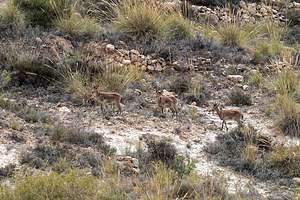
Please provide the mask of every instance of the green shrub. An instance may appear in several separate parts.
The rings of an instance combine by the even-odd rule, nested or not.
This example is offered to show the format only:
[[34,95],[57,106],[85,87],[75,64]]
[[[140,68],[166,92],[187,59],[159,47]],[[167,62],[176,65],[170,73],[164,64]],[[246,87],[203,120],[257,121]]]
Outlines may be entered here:
[[263,82],[263,75],[259,72],[255,73],[249,74],[249,82],[251,85],[260,86]]
[[141,2],[137,0],[124,0],[119,3],[111,5],[115,14],[116,12],[116,17],[112,19],[113,27],[118,30],[124,33],[132,35],[137,36],[149,37],[151,39],[156,38],[160,32],[164,25],[164,21],[165,9],[161,1],[147,0]]
[[71,15],[72,7],[72,0],[13,0],[14,5],[18,6],[20,10],[24,11],[26,19],[28,23],[34,26],[36,25],[45,26],[45,27],[49,26],[55,21],[57,16],[63,16],[67,18]]
[[40,173],[30,175],[22,176],[20,175],[13,178],[14,186],[5,185],[1,186],[0,193],[0,199],[10,199],[8,200],[21,199],[27,200],[34,199],[97,199],[98,191],[98,184],[96,179],[91,175],[84,174],[79,172],[75,170],[71,170],[68,172],[63,174],[59,174],[53,171],[45,173],[40,172]]
[[[39,52],[35,51],[16,49],[16,47],[14,47],[10,53],[12,53],[11,55],[7,55],[7,63],[8,67],[17,71],[21,73],[22,74],[29,72],[33,77],[36,75],[43,77],[51,78],[55,78],[57,75],[53,68],[52,68],[47,65],[47,61],[43,59]],[[28,82],[32,82],[36,81],[36,79],[30,80],[32,79],[26,79],[26,75],[24,79],[24,77],[20,76],[20,78],[24,81]]]
[[232,21],[220,23],[217,27],[216,29],[218,38],[220,39],[221,43],[227,45],[235,47],[238,47],[249,48],[249,45],[252,39],[256,38],[259,32],[259,26],[255,24],[240,23],[238,18],[236,16]]
[[58,29],[71,35],[86,34],[90,36],[96,36],[98,33],[100,29],[99,25],[97,24],[95,20],[92,19],[87,16],[81,17],[81,16],[74,13],[71,13],[70,17],[68,18],[62,17],[58,17],[55,23],[57,29]]
[[0,91],[4,89],[9,83],[11,79],[11,73],[6,70],[2,70],[4,71],[0,72]]
[[135,66],[123,67],[115,65],[107,65],[99,75],[97,78],[97,81],[101,87],[107,89],[107,90],[118,91],[122,91],[128,87],[130,83],[135,82],[140,82],[143,77],[143,75],[141,71],[137,68]]
[[252,103],[252,102],[250,94],[246,94],[242,89],[238,88],[235,88],[231,90],[228,96],[230,100],[231,104],[236,105],[251,105]]
[[275,106],[276,106],[274,111],[276,115],[274,117],[275,123],[277,127],[281,130],[282,130],[285,135],[296,136],[300,137],[300,113],[296,103],[293,97],[285,95],[278,95],[276,98],[275,102]]
[[299,83],[299,77],[298,72],[295,71],[291,69],[282,69],[280,72],[279,69],[276,75],[275,73],[274,82],[275,89],[277,93],[277,94],[284,95],[294,95],[298,87]]
[[102,151],[105,155],[110,155],[114,154],[115,150],[115,149],[111,148],[109,145],[105,144],[103,135],[92,132],[88,132],[80,130],[80,128],[68,128],[64,126],[60,125],[59,126],[55,126],[50,132],[51,134],[52,140],[57,141],[65,141],[73,144],[80,145],[84,147],[92,147]]
[[274,150],[266,154],[266,163],[267,167],[278,169],[280,172],[289,176],[293,176],[298,177],[300,174],[300,167],[299,169],[300,163],[300,146],[298,145],[290,145],[286,146],[282,145],[278,145],[272,148]]
[[167,17],[166,23],[167,24],[163,27],[161,35],[163,38],[167,38],[168,40],[176,38],[177,39],[183,39],[191,37],[193,33],[193,28],[191,22],[187,19],[185,19],[181,13],[175,13]]
[[6,8],[2,9],[0,15],[2,16],[1,21],[5,24],[7,24],[12,25],[17,27],[21,27],[25,25],[25,17],[23,13],[13,2],[13,0],[9,0]]

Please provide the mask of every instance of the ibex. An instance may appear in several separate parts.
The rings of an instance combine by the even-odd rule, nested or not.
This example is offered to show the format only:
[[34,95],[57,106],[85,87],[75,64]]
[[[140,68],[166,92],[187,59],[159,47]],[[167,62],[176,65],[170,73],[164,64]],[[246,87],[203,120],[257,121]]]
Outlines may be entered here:
[[105,105],[106,104],[115,104],[119,109],[120,114],[122,112],[122,108],[121,107],[120,102],[123,96],[117,93],[102,92],[98,92],[97,87],[98,89],[98,86],[94,86],[92,90],[92,93],[94,93],[96,97],[96,100],[100,103],[101,107],[101,111],[103,112],[103,108]]
[[177,101],[176,97],[172,95],[168,96],[162,96],[162,91],[158,90],[156,90],[157,96],[157,103],[160,108],[161,108],[163,114],[163,109],[166,108],[170,108],[172,112],[172,116],[173,118],[175,114],[177,116],[178,111],[177,106]]
[[234,120],[238,123],[239,127],[242,126],[242,122],[243,116],[241,112],[237,110],[223,110],[219,108],[219,104],[215,103],[214,102],[213,108],[214,106],[214,109],[217,113],[219,117],[223,122],[222,123],[222,129],[220,130],[223,130],[223,126],[225,123],[226,130],[228,130],[227,123],[226,125],[226,120]]

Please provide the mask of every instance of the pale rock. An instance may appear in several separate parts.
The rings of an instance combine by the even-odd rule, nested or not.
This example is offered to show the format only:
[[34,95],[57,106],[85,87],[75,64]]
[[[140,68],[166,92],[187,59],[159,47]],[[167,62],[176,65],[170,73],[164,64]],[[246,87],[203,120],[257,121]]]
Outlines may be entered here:
[[228,74],[227,79],[234,82],[243,82],[244,81],[244,77],[240,75],[229,75]]
[[64,106],[62,107],[61,107],[58,109],[60,113],[61,112],[69,113],[72,111],[70,109]]
[[153,67],[155,66],[149,65],[148,64],[147,69],[150,71],[154,71],[155,68]]
[[139,174],[140,170],[139,167],[139,163],[138,159],[134,158],[133,158],[129,156],[118,155],[115,159],[115,164],[118,170],[123,174],[130,175],[135,174]]
[[242,89],[245,91],[248,91],[249,87],[248,85],[243,85]]
[[152,60],[152,63],[150,64],[156,64],[157,62],[157,60],[156,59]]
[[131,58],[131,62],[133,63],[138,61],[138,56],[136,55],[132,55]]
[[131,51],[130,49],[130,53],[134,55],[140,55],[138,51],[133,49]]
[[161,72],[163,69],[160,64],[156,64],[155,69],[155,71],[157,71]]
[[141,65],[141,69],[142,71],[146,71],[147,69],[148,68],[144,65]]
[[162,62],[162,67],[164,67],[168,64],[166,62]]
[[123,41],[119,41],[118,43],[119,45],[123,45],[123,46],[127,44]]
[[37,37],[36,40],[38,43],[42,43],[43,42],[40,37]]
[[111,44],[107,44],[105,50],[106,48],[106,51],[110,53],[114,52],[115,48],[115,46]]
[[127,65],[131,64],[131,61],[129,60],[123,59],[122,62],[122,64]]
[[250,76],[251,75],[256,75],[261,73],[257,70],[253,69],[248,72]]
[[293,178],[293,181],[295,185],[300,186],[300,178]]
[[141,67],[143,65],[139,62],[136,62],[134,63],[136,67]]

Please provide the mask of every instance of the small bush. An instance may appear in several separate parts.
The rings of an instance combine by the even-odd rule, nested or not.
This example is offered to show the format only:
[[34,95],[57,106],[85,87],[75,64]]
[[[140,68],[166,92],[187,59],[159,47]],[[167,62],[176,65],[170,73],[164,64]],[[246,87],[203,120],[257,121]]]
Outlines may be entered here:
[[57,141],[65,141],[73,144],[80,145],[84,147],[91,147],[96,148],[100,150],[106,155],[110,155],[114,154],[115,150],[115,149],[111,148],[109,145],[105,144],[103,135],[91,132],[89,132],[83,131],[78,128],[68,128],[61,125],[57,126],[56,126],[51,130],[51,134],[52,140]]
[[2,16],[1,21],[5,24],[14,25],[12,26],[20,27],[25,26],[25,17],[23,13],[13,2],[13,0],[9,0],[6,8],[2,9],[0,15]]
[[190,86],[190,82],[189,78],[183,77],[177,77],[173,82],[171,86],[170,87],[171,90],[175,93],[179,95],[180,95],[189,91]]
[[299,164],[299,145],[285,145],[274,143],[269,137],[258,135],[255,130],[245,129],[246,130],[233,131],[226,135],[221,135],[216,138],[217,139],[215,143],[209,145],[205,150],[212,156],[218,159],[220,164],[224,166],[231,166],[234,170],[242,172],[246,174],[251,174],[263,180],[273,180],[285,178],[289,178],[292,176],[298,176],[300,171],[297,167]]
[[58,29],[71,35],[86,34],[93,37],[94,36],[96,36],[99,32],[100,28],[96,21],[92,19],[87,16],[82,17],[79,15],[74,14],[76,13],[71,13],[70,17],[69,18],[59,17],[58,18],[55,23],[55,24],[57,28]]
[[3,70],[0,74],[0,91],[4,89],[9,83],[11,80],[11,73],[5,70]]
[[34,152],[24,152],[21,154],[21,158],[20,163],[22,164],[26,163],[33,167],[37,169],[51,166],[58,162],[61,158],[65,158],[65,156],[68,160],[72,160],[73,156],[73,155],[68,152],[68,150],[59,146],[38,146],[32,151]]
[[10,138],[10,139],[14,140],[14,141],[23,143],[27,141],[26,140],[23,136],[18,134],[15,132],[14,132],[9,136]]
[[300,12],[299,8],[288,8],[290,9],[286,9],[284,12],[285,16],[290,22],[290,24],[291,26],[300,25],[300,21],[299,20],[300,16]]
[[77,170],[71,170],[66,173],[62,174],[57,173],[52,171],[47,173],[28,174],[25,176],[17,176],[13,178],[14,186],[5,185],[1,186],[0,193],[0,199],[52,199],[97,199],[98,191],[98,185],[97,181],[93,176],[78,172]]
[[296,91],[299,84],[299,76],[297,72],[291,69],[283,69],[280,71],[278,71],[274,78],[274,84],[277,94],[284,95],[294,95]]
[[150,154],[150,158],[148,158],[152,161],[161,161],[167,165],[167,166],[171,166],[174,162],[176,158],[177,152],[175,146],[165,141],[157,141],[150,139],[151,140],[147,140],[146,145],[147,145],[148,153]]
[[266,156],[266,165],[269,167],[277,169],[282,173],[287,175],[290,176],[294,176],[298,177],[300,174],[300,167],[299,169],[300,163],[300,146],[295,145],[287,146],[282,145],[278,145],[274,147],[273,146],[273,151],[269,152]]
[[300,137],[300,113],[295,101],[293,97],[284,95],[280,95],[276,97],[275,104],[275,109],[274,111],[276,115],[275,116],[275,123],[278,128],[283,131],[284,134],[287,135]]
[[216,29],[217,33],[217,35],[220,39],[222,44],[228,45],[234,47],[241,47],[245,48],[249,46],[251,39],[253,39],[257,37],[258,33],[258,26],[250,24],[243,24],[238,22],[239,20],[238,18],[234,19],[233,21],[220,23]]
[[175,13],[167,17],[167,19],[166,24],[162,30],[161,36],[164,38],[167,38],[168,40],[176,38],[177,39],[183,39],[191,37],[192,35],[193,29],[192,31],[192,26],[191,22],[184,18],[182,14],[180,13]]
[[13,4],[17,6],[18,6],[19,9],[24,11],[26,19],[28,23],[34,26],[38,25],[47,27],[51,25],[56,19],[56,17],[61,16],[69,17],[71,13],[72,9],[72,1],[70,0],[13,0]]
[[124,33],[136,36],[141,36],[147,38],[153,39],[157,37],[164,25],[164,21],[165,9],[163,5],[162,1],[158,1],[148,0],[141,2],[134,0],[127,0],[121,1],[117,4],[112,4],[111,6],[116,14],[116,17],[112,19],[113,26],[118,30]]
[[236,88],[235,88],[231,90],[228,96],[230,100],[230,103],[234,105],[250,105],[252,104],[251,97],[249,94],[245,94],[242,89]]
[[0,168],[0,180],[3,179],[8,178],[6,177],[11,177],[13,174],[15,170],[15,167],[17,167],[13,164],[9,164],[2,168]]
[[258,73],[249,74],[249,82],[251,85],[260,86],[263,82],[263,76],[260,72],[256,72]]

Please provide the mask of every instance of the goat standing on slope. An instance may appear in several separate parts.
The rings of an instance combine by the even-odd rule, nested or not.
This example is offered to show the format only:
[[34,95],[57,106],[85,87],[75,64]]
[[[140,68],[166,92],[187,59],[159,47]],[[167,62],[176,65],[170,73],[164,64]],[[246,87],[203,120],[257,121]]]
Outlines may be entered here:
[[240,128],[242,126],[242,122],[243,116],[241,112],[237,110],[223,110],[219,108],[219,104],[215,103],[213,106],[215,111],[216,111],[219,117],[223,122],[222,123],[222,129],[220,130],[223,130],[223,126],[225,123],[226,130],[228,130],[227,123],[226,125],[226,120],[235,120],[238,124]]
[[92,92],[93,93],[95,93],[96,98],[99,103],[100,103],[101,107],[101,111],[103,112],[103,108],[105,105],[106,104],[115,104],[119,109],[119,113],[123,112],[121,107],[120,102],[123,96],[117,93],[101,92],[100,92],[96,89],[99,87],[95,86],[94,85]]
[[163,109],[166,108],[170,108],[172,112],[172,117],[177,116],[178,112],[177,105],[177,101],[176,97],[172,95],[173,96],[162,96],[162,91],[158,90],[156,90],[157,98],[157,103],[160,108],[161,108],[163,114]]

